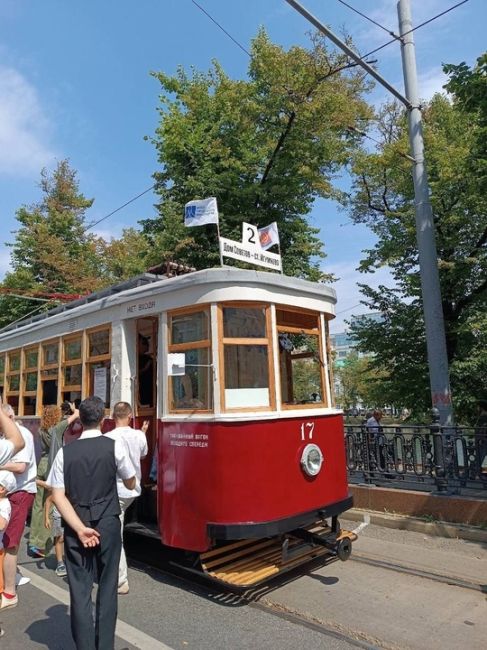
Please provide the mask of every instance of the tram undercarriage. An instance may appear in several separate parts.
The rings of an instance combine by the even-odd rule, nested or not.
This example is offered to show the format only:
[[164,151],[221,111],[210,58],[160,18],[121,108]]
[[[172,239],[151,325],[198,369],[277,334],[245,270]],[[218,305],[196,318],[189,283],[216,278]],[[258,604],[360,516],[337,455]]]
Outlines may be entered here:
[[[276,536],[220,542],[216,547],[202,553],[186,553],[171,559],[171,564],[181,570],[206,578],[232,591],[242,591],[258,587],[289,571],[321,559],[325,563],[337,560],[346,561],[351,555],[353,541],[358,538],[354,532],[340,528],[338,516],[334,516],[327,520],[322,520]],[[125,528],[131,533],[160,540],[160,535],[156,524],[131,521]]]

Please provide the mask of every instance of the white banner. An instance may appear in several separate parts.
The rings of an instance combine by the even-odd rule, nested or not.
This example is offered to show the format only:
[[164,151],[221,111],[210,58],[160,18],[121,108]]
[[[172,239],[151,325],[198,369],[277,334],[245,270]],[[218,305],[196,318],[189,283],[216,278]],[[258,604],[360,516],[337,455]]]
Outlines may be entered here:
[[220,247],[220,253],[222,257],[228,257],[256,265],[280,271],[282,270],[281,261],[281,256],[277,254],[264,251],[259,244],[255,245],[247,242],[242,243],[220,237],[219,241]]
[[199,200],[195,200],[188,202],[185,206],[185,226],[190,227],[195,226],[199,226],[207,224],[218,224],[219,218],[216,197],[208,197],[210,198]]

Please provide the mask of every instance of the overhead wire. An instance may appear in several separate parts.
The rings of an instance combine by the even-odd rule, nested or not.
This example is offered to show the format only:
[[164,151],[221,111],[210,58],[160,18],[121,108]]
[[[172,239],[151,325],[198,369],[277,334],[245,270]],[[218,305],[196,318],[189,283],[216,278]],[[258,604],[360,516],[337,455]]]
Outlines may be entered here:
[[197,2],[195,0],[191,0],[193,4],[201,10],[215,25],[243,51],[251,58],[251,53],[236,39],[207,11]]
[[87,226],[86,231],[91,229],[103,221],[119,211],[128,205],[132,203],[155,188],[156,184],[153,185],[129,200],[97,221],[93,222]]
[[390,35],[394,37],[395,40],[400,40],[400,37],[391,30],[385,27],[381,24],[357,9],[343,0],[336,0],[340,3],[356,13],[378,27],[385,31]]
[[[453,10],[469,1],[470,0],[461,0],[461,1],[432,17],[400,35],[399,34],[399,39],[401,39],[405,36],[428,24],[452,11]],[[365,59],[371,55],[381,50],[392,43],[396,42],[397,38],[394,38],[389,41],[367,53],[367,54],[360,58]]]

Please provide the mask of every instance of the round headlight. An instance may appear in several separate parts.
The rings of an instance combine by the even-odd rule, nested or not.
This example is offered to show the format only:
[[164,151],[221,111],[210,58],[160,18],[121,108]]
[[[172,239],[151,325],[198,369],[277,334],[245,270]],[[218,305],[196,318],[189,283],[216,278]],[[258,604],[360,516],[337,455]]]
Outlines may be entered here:
[[323,462],[323,455],[320,448],[315,444],[308,444],[304,449],[301,458],[301,465],[305,473],[311,476],[316,476],[320,472]]

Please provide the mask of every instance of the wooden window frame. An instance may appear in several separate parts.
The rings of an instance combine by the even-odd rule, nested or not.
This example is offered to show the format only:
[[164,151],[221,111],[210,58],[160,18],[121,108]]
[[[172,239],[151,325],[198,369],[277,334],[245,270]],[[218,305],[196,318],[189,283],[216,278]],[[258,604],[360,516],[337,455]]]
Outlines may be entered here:
[[[19,408],[19,415],[24,415],[24,397],[31,397],[35,398],[35,410],[34,415],[37,415],[39,408],[38,409],[40,391],[39,390],[41,381],[40,378],[40,359],[42,354],[40,344],[33,345],[29,345],[23,348],[22,349],[22,367],[21,390],[21,394]],[[26,389],[26,381],[28,373],[33,375],[34,371],[37,375],[37,380],[36,389],[32,391]],[[34,366],[27,366],[27,354],[33,351],[37,351],[37,364]]]
[[[60,393],[62,397],[64,392],[78,392],[83,396],[83,381],[85,369],[84,360],[84,350],[85,338],[82,331],[67,335],[62,337],[61,348],[61,386]],[[65,367],[80,365],[81,367],[81,384],[65,384]],[[78,340],[81,342],[80,357],[75,359],[66,360],[65,349],[66,344],[73,341],[77,341]]]
[[[110,403],[112,398],[111,391],[111,363],[112,341],[112,327],[110,322],[102,325],[84,330],[83,335],[82,347],[84,351],[83,371],[82,372],[84,376],[82,384],[82,396],[91,394],[90,386],[91,376],[91,364],[110,361],[110,375],[109,379],[110,393]],[[90,335],[100,331],[108,331],[108,352],[101,355],[90,356]],[[110,406],[105,407],[105,414],[110,413]]]
[[[325,408],[329,407],[328,401],[327,384],[327,379],[325,371],[325,362],[323,344],[323,335],[320,316],[321,312],[312,310],[289,307],[285,305],[276,304],[276,326],[277,334],[284,333],[289,333],[304,334],[318,337],[319,365],[322,399],[318,402],[311,402],[303,404],[288,404],[282,401],[282,394],[281,397],[281,410],[309,410],[315,408]],[[277,324],[278,318],[278,310],[299,314],[307,314],[316,318],[316,328],[308,328],[280,325]],[[313,355],[309,353],[298,353],[290,359],[308,358]],[[279,372],[281,367],[279,362]],[[282,385],[282,375],[280,378]]]
[[[218,353],[220,373],[220,397],[221,411],[224,413],[265,412],[276,410],[276,399],[274,365],[273,337],[271,313],[271,303],[254,301],[252,302],[229,301],[217,303],[218,330],[219,348]],[[226,407],[225,393],[225,360],[224,351],[225,345],[257,345],[266,346],[268,354],[269,400],[269,406],[240,407],[230,408]],[[266,337],[224,337],[224,323],[223,321],[225,308],[256,308],[265,310],[265,325]]]
[[[22,369],[23,361],[22,348],[15,348],[6,352],[5,363],[5,381],[4,388],[5,402],[9,403],[9,398],[13,397],[18,399],[17,408],[17,415],[21,415],[22,403],[21,399],[22,387]],[[19,366],[18,370],[10,370],[10,356],[17,353],[19,354]],[[10,378],[18,375],[19,381],[19,386],[18,390],[10,390]]]
[[[208,349],[208,360],[210,368],[212,367],[212,337],[211,306],[207,303],[185,308],[178,308],[167,312],[167,337],[168,353],[184,352],[189,350],[204,349]],[[208,338],[184,343],[172,343],[172,319],[174,316],[189,315],[199,312],[205,312],[208,320]],[[210,372],[210,379],[208,383],[208,388],[210,401],[213,406],[212,408],[188,409],[175,408],[172,406],[173,384],[173,380],[172,376],[168,376],[167,395],[168,414],[184,415],[195,413],[214,413],[214,387],[211,381],[214,373]]]
[[0,388],[3,388],[3,394],[5,393],[6,379],[5,381],[6,373],[6,352],[2,352],[1,354],[0,352],[0,358],[3,358],[3,361],[4,365],[3,370],[0,374]]
[[[58,404],[60,397],[61,375],[61,360],[62,350],[61,346],[62,342],[62,337],[55,337],[55,338],[44,340],[40,342],[39,353],[40,357],[39,364],[38,397],[37,398],[37,411],[40,412],[43,405],[42,400],[43,391],[42,390],[44,381],[55,380],[57,381],[57,393],[56,404]],[[57,343],[58,349],[57,363],[44,363],[44,346],[53,345]],[[43,378],[43,371],[48,370],[53,370],[57,368],[57,376],[51,375]]]

